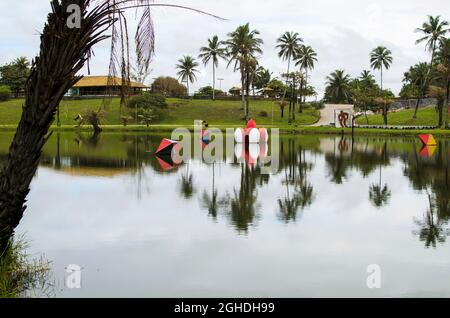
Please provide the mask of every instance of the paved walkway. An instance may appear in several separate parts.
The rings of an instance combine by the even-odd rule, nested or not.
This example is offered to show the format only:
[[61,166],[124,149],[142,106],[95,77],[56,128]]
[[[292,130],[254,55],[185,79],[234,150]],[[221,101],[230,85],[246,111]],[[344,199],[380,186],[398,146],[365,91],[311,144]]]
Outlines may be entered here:
[[353,105],[345,104],[325,104],[325,106],[320,112],[321,117],[320,120],[315,124],[311,126],[329,126],[330,124],[335,122],[334,118],[335,110],[353,110],[354,106]]

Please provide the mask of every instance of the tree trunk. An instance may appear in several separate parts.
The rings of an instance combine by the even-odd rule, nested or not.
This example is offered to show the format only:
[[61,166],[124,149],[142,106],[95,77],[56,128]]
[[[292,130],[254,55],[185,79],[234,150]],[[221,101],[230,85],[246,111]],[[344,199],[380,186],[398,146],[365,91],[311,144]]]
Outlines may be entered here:
[[445,128],[448,128],[449,126],[449,120],[450,104],[449,106],[450,98],[450,80],[447,81],[446,94],[446,100],[445,105],[446,109],[446,113]]
[[438,113],[438,126],[439,128],[442,127],[443,123],[443,112],[445,101],[445,99],[439,98],[438,99],[437,103]]
[[417,114],[420,103],[422,99],[422,92],[418,93],[420,94],[418,98],[417,99],[417,100],[414,113],[413,115],[413,119],[416,119],[417,118]]
[[[48,14],[47,22],[41,35],[41,43],[39,56],[35,58],[25,89],[25,99],[21,119],[9,150],[8,158],[0,174],[0,239],[2,244],[13,235],[14,229],[18,224],[26,208],[24,204],[29,191],[29,185],[36,172],[43,147],[49,137],[48,132],[50,127],[54,120],[55,113],[63,96],[81,77],[76,76],[77,72],[81,70],[90,55],[92,46],[106,38],[100,30],[111,23],[108,10],[104,9],[88,14],[85,8],[90,1],[84,0],[52,0],[52,13]],[[67,7],[72,4],[77,4],[81,7],[82,23],[80,29],[69,29],[66,24],[68,18]]]
[[302,110],[303,101],[302,103],[303,97],[303,84],[304,80],[302,77],[300,80],[300,89],[299,96],[300,94],[298,109],[298,113],[302,113],[303,109]]
[[212,65],[213,63],[213,89],[212,98],[214,102],[215,100],[215,68],[214,59]]
[[246,121],[248,116],[247,112],[245,97],[245,72],[243,68],[244,66],[242,62],[240,63],[241,75],[241,86],[242,84],[241,91],[241,104],[242,108],[244,111],[244,117]]

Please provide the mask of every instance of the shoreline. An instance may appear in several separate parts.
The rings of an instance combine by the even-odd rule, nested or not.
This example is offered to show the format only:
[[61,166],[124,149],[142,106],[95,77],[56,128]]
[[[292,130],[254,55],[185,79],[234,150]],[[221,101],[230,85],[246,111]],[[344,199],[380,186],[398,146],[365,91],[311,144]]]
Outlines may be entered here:
[[[450,129],[388,129],[366,128],[361,128],[355,127],[354,131],[354,135],[361,136],[416,136],[420,134],[432,134],[437,137],[443,137],[450,138]],[[348,128],[344,129],[331,127],[304,126],[288,127],[281,127],[264,126],[269,130],[272,128],[279,128],[280,135],[309,135],[313,134],[332,135],[352,135],[352,129]],[[176,128],[186,128],[193,132],[192,125],[154,125],[149,127],[133,125],[124,126],[120,125],[105,125],[101,127],[103,132],[133,132],[164,133],[171,132]],[[87,126],[79,128],[67,125],[62,127],[52,126],[49,131],[60,132],[93,132],[92,128]],[[11,132],[17,129],[17,125],[0,125],[0,131],[7,132]],[[242,125],[217,125],[210,128],[220,128],[224,133],[226,128],[238,128]]]

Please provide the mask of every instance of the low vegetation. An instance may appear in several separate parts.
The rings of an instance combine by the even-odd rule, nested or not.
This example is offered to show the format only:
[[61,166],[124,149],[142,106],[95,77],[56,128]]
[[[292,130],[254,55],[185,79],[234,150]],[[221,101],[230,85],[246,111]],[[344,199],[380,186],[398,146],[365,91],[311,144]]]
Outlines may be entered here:
[[32,295],[34,291],[45,294],[49,292],[50,284],[49,280],[50,266],[48,262],[42,259],[34,260],[30,260],[30,258],[25,251],[27,247],[23,240],[16,240],[18,241],[11,242],[8,248],[0,253],[0,298],[11,298],[33,296],[40,296],[38,295]]

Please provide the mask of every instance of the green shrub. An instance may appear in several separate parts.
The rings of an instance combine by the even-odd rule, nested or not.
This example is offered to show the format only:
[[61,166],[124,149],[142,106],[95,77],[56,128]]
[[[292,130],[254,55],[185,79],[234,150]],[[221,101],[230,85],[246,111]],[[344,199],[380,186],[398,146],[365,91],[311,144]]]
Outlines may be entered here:
[[261,111],[259,114],[260,117],[268,117],[268,113],[265,111]]
[[0,102],[9,100],[11,97],[11,93],[12,95],[11,89],[7,86],[0,86]]
[[144,94],[136,96],[130,98],[127,104],[128,108],[140,108],[144,109],[155,108],[160,108],[158,109],[166,108],[167,106],[166,98],[163,95],[147,93],[144,93]]

